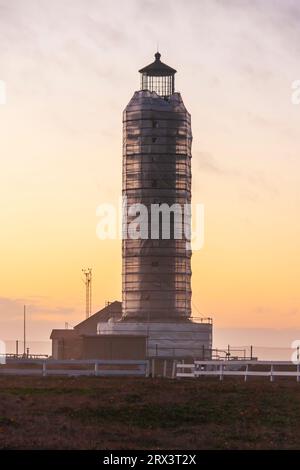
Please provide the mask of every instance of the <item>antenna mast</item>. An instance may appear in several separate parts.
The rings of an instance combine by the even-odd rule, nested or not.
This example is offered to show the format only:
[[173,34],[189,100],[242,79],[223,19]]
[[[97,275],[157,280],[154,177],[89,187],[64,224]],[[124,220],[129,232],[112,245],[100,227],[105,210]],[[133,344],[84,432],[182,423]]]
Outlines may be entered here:
[[85,280],[84,280],[86,288],[86,318],[89,318],[91,314],[92,308],[92,271],[91,267],[86,269],[82,269],[82,273],[83,272],[85,276]]
[[23,335],[24,351],[23,353],[25,358],[26,354],[26,305],[24,305],[23,318]]

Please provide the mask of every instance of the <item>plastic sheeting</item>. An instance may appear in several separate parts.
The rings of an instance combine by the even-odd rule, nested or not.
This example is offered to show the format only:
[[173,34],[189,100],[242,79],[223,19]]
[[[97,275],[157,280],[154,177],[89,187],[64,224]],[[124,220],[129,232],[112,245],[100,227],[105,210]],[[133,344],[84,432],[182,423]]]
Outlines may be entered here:
[[112,321],[108,322],[99,322],[97,325],[97,333],[101,335],[143,335],[147,336],[147,358],[156,357],[169,357],[184,358],[188,357],[196,359],[211,359],[212,343],[212,324],[206,323],[196,323],[188,321],[184,322],[134,322],[117,322]]
[[[191,147],[192,139],[190,114],[186,110],[180,94],[175,93],[167,100],[150,91],[140,91],[135,93],[125,110],[123,116],[123,194],[127,199],[127,206],[140,203],[147,207],[151,215],[151,204],[180,204],[182,208],[191,202]],[[174,220],[171,239],[163,239],[160,229],[159,239],[124,239],[122,249],[122,275],[123,319],[136,319],[148,321],[174,321],[189,318],[191,314],[191,253],[188,249],[184,232],[181,239],[174,239],[175,224]],[[190,216],[179,222],[183,227],[190,224]],[[128,216],[124,223],[128,228],[133,219]],[[151,225],[150,215],[149,230]]]

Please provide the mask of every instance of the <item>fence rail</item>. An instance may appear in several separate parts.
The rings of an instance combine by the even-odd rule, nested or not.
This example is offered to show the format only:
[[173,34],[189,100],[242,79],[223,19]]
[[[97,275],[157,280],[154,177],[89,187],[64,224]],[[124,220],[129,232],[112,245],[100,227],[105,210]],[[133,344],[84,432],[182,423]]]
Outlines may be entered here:
[[[18,375],[22,376],[26,375],[50,376],[60,375],[73,376],[142,376],[147,377],[149,374],[149,361],[145,360],[69,360],[39,359],[17,359],[19,360],[8,359],[5,364],[0,365],[0,375]],[[33,366],[37,366],[35,369]]]
[[[243,376],[246,382],[248,377],[270,377],[270,381],[273,382],[276,377],[295,377],[298,383],[300,380],[300,365],[289,361],[240,361],[196,361],[193,363],[186,364],[182,363],[177,363],[176,368],[176,378],[195,378],[203,376],[217,376],[221,380],[223,380],[224,376]],[[286,367],[286,370],[280,370],[278,368]],[[288,369],[295,369],[293,370],[287,370]]]
[[285,377],[296,378],[297,382],[300,382],[300,364],[295,364],[289,361],[260,361],[254,360],[250,361],[236,360],[225,361],[215,360],[198,360],[191,363],[180,363],[176,360],[170,360],[166,358],[160,361],[153,358],[149,360],[67,360],[41,359],[7,359],[6,364],[0,364],[0,375],[15,375],[23,376],[27,375],[36,376],[105,376],[135,376],[144,377],[155,376],[179,378],[195,378],[203,376],[219,377],[222,381],[226,376],[237,377],[243,377],[245,382],[250,377],[268,377],[272,383],[278,377]]

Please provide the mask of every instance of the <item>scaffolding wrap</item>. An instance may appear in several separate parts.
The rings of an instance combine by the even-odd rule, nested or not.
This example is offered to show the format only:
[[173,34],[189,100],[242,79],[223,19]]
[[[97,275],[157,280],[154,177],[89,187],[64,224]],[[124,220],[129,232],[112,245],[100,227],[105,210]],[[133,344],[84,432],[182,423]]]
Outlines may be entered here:
[[[154,91],[142,90],[136,92],[123,113],[123,197],[126,197],[128,207],[134,204],[143,204],[151,215],[151,204],[180,204],[183,210],[184,204],[191,204],[191,145],[192,141],[191,118],[184,105],[180,93],[173,93],[166,99]],[[138,239],[124,238],[122,248],[122,290],[123,320],[172,321],[188,319],[191,314],[191,253],[187,246],[186,231],[182,230],[182,239],[177,239],[174,234],[177,225],[190,229],[190,215],[179,220],[171,217],[171,239],[163,239],[161,228],[157,239],[151,239],[151,216],[148,220],[149,226],[149,239]],[[127,230],[133,218],[127,216],[125,223]]]

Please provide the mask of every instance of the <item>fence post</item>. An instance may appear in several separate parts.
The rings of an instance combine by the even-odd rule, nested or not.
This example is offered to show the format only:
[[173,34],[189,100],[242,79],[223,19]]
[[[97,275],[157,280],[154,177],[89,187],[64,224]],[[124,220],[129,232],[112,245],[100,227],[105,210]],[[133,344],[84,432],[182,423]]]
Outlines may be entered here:
[[220,381],[224,380],[223,379],[223,364],[220,364]]
[[244,379],[245,383],[247,380],[248,368],[248,364],[247,363],[246,367]]
[[45,377],[46,375],[46,361],[43,361],[42,368],[42,376]]
[[163,377],[166,377],[167,371],[167,361],[165,358],[163,368]]
[[156,359],[152,358],[152,375],[151,373],[153,379],[155,376],[155,360]]
[[297,382],[299,382],[300,381],[299,372],[299,362],[297,365]]
[[176,368],[177,362],[174,358],[173,360],[172,369],[172,378],[175,378],[176,374]]
[[96,377],[97,375],[98,377],[98,363],[99,362],[95,361],[94,372]]
[[273,382],[274,381],[273,370],[273,364],[271,364],[270,377],[270,381]]
[[[195,364],[195,359],[194,362],[194,366],[193,371],[194,377],[197,377],[197,370],[199,369],[199,365],[197,364]],[[199,374],[198,377],[199,378],[200,378]]]
[[145,369],[145,377],[149,377],[149,360],[146,360],[145,363],[145,367],[144,365]]

